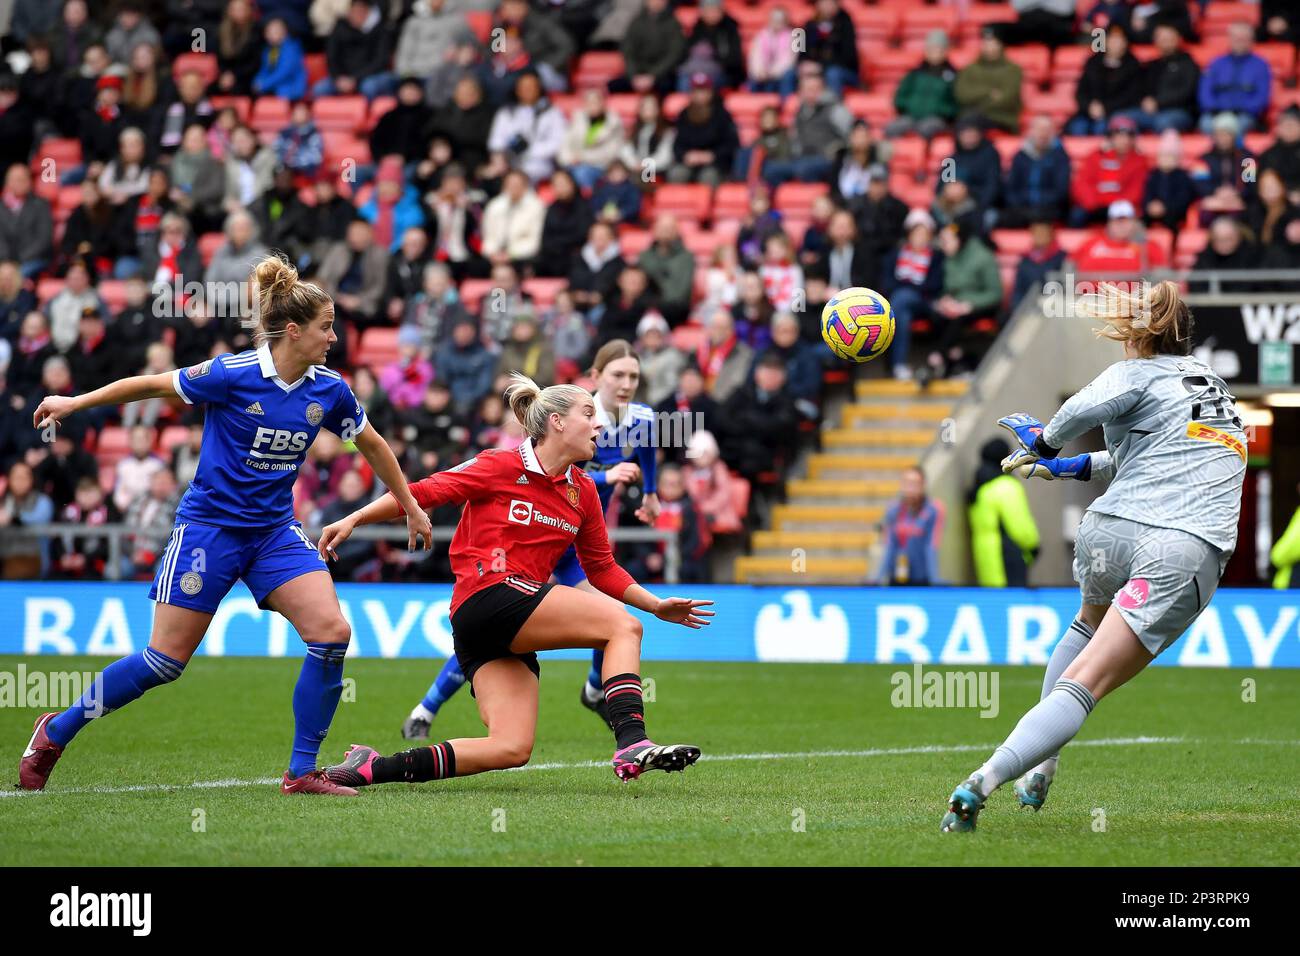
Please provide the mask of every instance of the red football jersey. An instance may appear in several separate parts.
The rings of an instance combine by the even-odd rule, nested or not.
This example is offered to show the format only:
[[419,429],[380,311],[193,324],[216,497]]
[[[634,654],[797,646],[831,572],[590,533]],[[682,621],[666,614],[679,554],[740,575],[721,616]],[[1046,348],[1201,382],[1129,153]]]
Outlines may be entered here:
[[467,597],[512,575],[545,583],[569,546],[576,544],[577,555],[591,585],[621,602],[628,586],[636,582],[613,559],[605,526],[604,515],[594,481],[582,469],[572,465],[558,476],[548,475],[541,466],[529,438],[517,450],[487,450],[461,464],[409,485],[414,497],[425,511],[450,502],[466,503],[450,545],[450,560],[455,579],[450,610],[453,614]]

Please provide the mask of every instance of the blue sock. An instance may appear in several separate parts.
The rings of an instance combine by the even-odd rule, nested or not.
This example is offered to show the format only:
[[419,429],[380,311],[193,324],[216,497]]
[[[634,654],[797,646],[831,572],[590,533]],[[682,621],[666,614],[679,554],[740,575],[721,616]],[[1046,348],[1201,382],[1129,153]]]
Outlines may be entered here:
[[51,741],[60,746],[66,746],[89,721],[124,706],[144,694],[147,690],[175,680],[181,675],[185,665],[148,646],[144,651],[123,658],[109,665],[95,682],[72,707],[52,719],[47,726],[46,732]]
[[443,704],[448,700],[463,686],[465,679],[456,657],[452,655],[447,660],[420,704],[432,714],[436,715]]
[[595,649],[592,655],[592,665],[587,680],[588,684],[593,688],[598,691],[602,690],[604,683],[602,672],[604,653],[602,649]]
[[290,777],[299,777],[316,769],[320,745],[326,737],[341,696],[343,668],[347,644],[307,643],[307,652],[293,696],[293,709],[295,720],[295,739],[289,767]]

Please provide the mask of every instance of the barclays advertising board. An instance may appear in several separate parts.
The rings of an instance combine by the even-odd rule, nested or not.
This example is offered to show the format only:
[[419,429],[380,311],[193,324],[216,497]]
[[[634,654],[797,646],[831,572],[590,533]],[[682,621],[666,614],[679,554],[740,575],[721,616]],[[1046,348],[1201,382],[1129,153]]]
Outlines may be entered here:
[[[674,588],[672,593],[716,601],[717,616],[710,628],[692,630],[666,624],[646,615],[643,654],[649,660],[930,663],[959,665],[1042,664],[1078,609],[1078,591],[1068,588],[1015,590],[815,587],[805,589],[732,585],[686,586]],[[120,656],[145,647],[153,617],[145,583],[0,582],[0,654],[83,654]],[[1157,665],[1223,667],[1300,667],[1300,592],[1223,589],[1184,636],[1157,660]],[[453,651],[449,620],[450,585],[339,585],[341,606],[353,629],[352,655],[393,658],[445,657]],[[199,653],[215,656],[299,656],[299,640],[282,616],[259,610],[242,584],[222,603]],[[585,652],[550,652],[553,658],[582,658]]]

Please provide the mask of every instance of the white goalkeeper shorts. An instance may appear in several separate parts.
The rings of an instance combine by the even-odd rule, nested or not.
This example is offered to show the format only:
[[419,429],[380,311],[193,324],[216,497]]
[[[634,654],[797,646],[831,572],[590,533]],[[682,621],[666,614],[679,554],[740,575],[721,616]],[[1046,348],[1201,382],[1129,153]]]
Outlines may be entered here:
[[1088,511],[1080,524],[1075,544],[1074,577],[1079,584],[1084,605],[1105,605],[1113,603],[1153,657],[1180,638],[1208,604],[1219,583],[1230,554],[1220,551],[1199,537],[1183,531],[1147,525],[1124,518]]

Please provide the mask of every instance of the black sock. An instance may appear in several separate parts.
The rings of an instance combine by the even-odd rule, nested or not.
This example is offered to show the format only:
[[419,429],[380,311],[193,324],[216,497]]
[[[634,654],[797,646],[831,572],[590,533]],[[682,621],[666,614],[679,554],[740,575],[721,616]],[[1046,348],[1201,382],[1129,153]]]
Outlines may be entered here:
[[389,757],[375,759],[372,770],[374,783],[403,782],[421,782],[454,777],[456,773],[455,753],[448,741],[429,747],[423,747],[397,753]]
[[625,673],[610,678],[604,682],[604,692],[608,716],[616,736],[616,746],[619,750],[648,738],[643,713],[643,695],[641,681],[637,674]]

